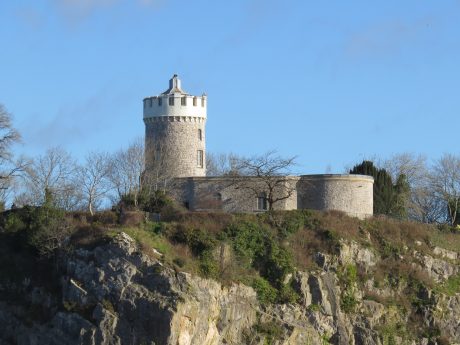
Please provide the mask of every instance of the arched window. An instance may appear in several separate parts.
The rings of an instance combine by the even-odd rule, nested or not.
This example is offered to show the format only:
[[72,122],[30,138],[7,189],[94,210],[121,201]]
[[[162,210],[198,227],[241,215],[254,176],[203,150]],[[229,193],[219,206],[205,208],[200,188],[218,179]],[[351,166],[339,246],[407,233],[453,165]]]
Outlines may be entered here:
[[257,209],[262,211],[268,209],[267,204],[267,197],[265,192],[262,192],[258,194],[257,203]]
[[202,138],[202,130],[200,129],[198,129],[198,138],[201,142]]

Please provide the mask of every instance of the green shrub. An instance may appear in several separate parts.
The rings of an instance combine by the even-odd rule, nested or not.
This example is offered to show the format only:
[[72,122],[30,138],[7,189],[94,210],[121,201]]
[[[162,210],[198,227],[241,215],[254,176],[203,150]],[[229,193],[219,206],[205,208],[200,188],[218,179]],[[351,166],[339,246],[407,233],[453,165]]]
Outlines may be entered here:
[[69,237],[74,229],[71,226],[66,220],[64,212],[51,206],[45,206],[30,209],[28,223],[28,243],[37,250],[40,255],[49,256],[62,246]]
[[248,268],[255,268],[265,280],[269,282],[271,286],[279,291],[280,298],[284,300],[294,299],[294,295],[286,294],[281,293],[284,286],[283,282],[287,274],[294,270],[292,255],[285,248],[281,247],[277,239],[270,228],[255,222],[243,221],[239,223],[233,223],[225,229],[226,239],[230,241],[240,262]]
[[199,256],[204,252],[209,251],[215,247],[216,243],[215,239],[207,232],[200,229],[194,229],[188,233],[187,239],[187,243],[191,249],[194,255]]
[[292,211],[288,211],[284,212],[283,221],[277,226],[279,233],[282,238],[288,237],[290,235],[295,233],[301,229],[305,227],[310,227],[314,226],[311,211],[307,210],[296,210]]
[[343,293],[341,299],[341,308],[345,313],[349,313],[354,311],[357,304],[357,301],[354,295],[354,294],[346,292],[347,293]]
[[263,323],[259,321],[254,327],[255,332],[256,332],[261,335],[264,335],[265,337],[264,341],[264,345],[269,345],[274,344],[276,340],[281,338],[284,332],[283,333],[284,328],[283,325],[278,322],[274,321],[266,322]]
[[260,270],[261,275],[265,278],[277,288],[281,289],[283,286],[284,279],[288,273],[292,273],[294,269],[291,255],[287,250],[281,247],[274,241],[269,241],[266,245],[265,251],[257,258],[255,263],[257,268]]
[[145,229],[152,232],[157,235],[163,235],[168,236],[170,235],[171,227],[169,223],[161,222],[150,222],[150,221],[145,224]]
[[157,213],[161,213],[164,209],[165,208],[172,205],[172,200],[162,191],[156,191],[143,198],[141,207],[144,211]]
[[102,211],[96,213],[91,217],[91,221],[94,222],[106,225],[113,225],[117,223],[118,221],[118,216],[115,212],[111,211]]
[[218,276],[219,270],[218,264],[217,262],[210,251],[205,251],[201,253],[200,258],[199,264],[200,272],[207,278],[215,278]]
[[181,258],[174,258],[173,261],[174,264],[181,268],[185,266],[186,262],[185,259]]
[[353,284],[357,282],[357,267],[354,265],[350,264],[341,268],[337,273],[338,273],[338,277],[341,283],[345,288],[345,289],[352,286]]
[[282,286],[283,287],[279,290],[278,297],[278,302],[281,303],[292,303],[290,304],[298,303],[300,299],[300,295],[296,292],[290,284],[289,284]]
[[272,287],[268,281],[261,277],[255,277],[252,283],[252,286],[256,292],[257,293],[257,297],[261,304],[266,305],[266,304],[270,304],[275,302],[277,298],[278,292],[275,288]]
[[357,304],[358,303],[355,297],[354,290],[355,292],[355,285],[357,281],[357,266],[350,264],[344,267],[338,271],[338,277],[341,284],[343,288],[341,299],[341,307],[344,312],[349,313],[354,311]]
[[315,303],[310,304],[307,308],[309,310],[313,312],[319,312],[321,309],[320,305]]
[[263,255],[267,242],[271,241],[270,236],[270,230],[254,222],[244,221],[237,223],[233,223],[224,230],[226,235],[232,242],[233,247],[237,256],[251,266],[255,259]]
[[26,229],[26,225],[24,221],[18,212],[10,212],[7,216],[6,218],[4,227],[5,231],[11,233],[15,233]]
[[460,274],[450,276],[445,282],[436,287],[437,291],[445,294],[450,296],[454,296],[455,294],[460,292]]

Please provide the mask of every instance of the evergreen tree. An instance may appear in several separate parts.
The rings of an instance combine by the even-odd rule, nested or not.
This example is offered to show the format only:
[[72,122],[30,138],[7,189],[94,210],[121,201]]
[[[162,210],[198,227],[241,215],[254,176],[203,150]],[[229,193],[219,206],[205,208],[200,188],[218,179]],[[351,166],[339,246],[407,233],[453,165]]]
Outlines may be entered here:
[[370,161],[363,161],[363,162],[355,166],[350,170],[350,174],[358,174],[372,176],[374,177],[374,184],[373,188],[374,194],[374,214],[383,214],[401,218],[405,218],[407,214],[406,206],[409,193],[409,186],[405,175],[400,175],[396,184],[394,184],[390,175],[385,169],[379,169]]
[[396,183],[394,187],[395,193],[395,199],[392,211],[392,215],[396,217],[404,219],[408,217],[408,211],[407,213],[408,206],[410,199],[410,185],[407,178],[406,174],[402,174],[398,176]]

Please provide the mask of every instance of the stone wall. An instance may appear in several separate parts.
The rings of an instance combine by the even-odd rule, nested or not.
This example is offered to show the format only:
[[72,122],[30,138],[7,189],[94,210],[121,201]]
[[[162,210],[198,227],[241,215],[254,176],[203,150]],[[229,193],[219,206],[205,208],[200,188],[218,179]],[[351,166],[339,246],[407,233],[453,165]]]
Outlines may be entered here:
[[363,218],[373,215],[373,185],[374,181],[372,177],[361,175],[302,175],[297,185],[298,201],[298,209],[305,209],[328,210],[336,210],[345,212],[350,215]]
[[[290,197],[275,203],[273,209],[280,210],[306,209],[343,211],[349,215],[364,218],[371,216],[373,212],[373,177],[358,175],[305,175],[298,177],[285,177],[285,185],[277,190],[277,197],[287,195],[286,191],[292,190]],[[174,188],[176,199],[193,211],[200,211],[221,210],[227,212],[259,212],[257,196],[257,191],[263,192],[266,188],[261,180],[254,177],[240,177],[236,178],[226,177],[193,177],[176,179]]]
[[[257,194],[265,190],[263,182],[253,177],[241,177],[237,178],[227,177],[193,177],[189,178],[176,179],[175,184],[175,191],[176,199],[193,211],[200,211],[221,210],[227,212],[259,212],[258,205]],[[275,202],[273,208],[280,210],[289,210],[297,208],[297,192],[294,185],[298,182],[298,177],[285,177],[285,183],[276,190],[276,197],[283,197],[290,194],[289,198]]]
[[[146,134],[145,132],[146,144],[146,167],[151,166],[153,158],[160,147],[161,149],[162,160],[168,162],[169,175],[176,177],[201,176],[205,176],[206,172],[205,139],[206,141],[205,128],[206,119],[199,117],[168,117],[164,116],[160,117],[145,118]],[[199,166],[198,161],[198,152],[200,149],[203,153],[203,166]],[[201,139],[198,131],[201,130]]]

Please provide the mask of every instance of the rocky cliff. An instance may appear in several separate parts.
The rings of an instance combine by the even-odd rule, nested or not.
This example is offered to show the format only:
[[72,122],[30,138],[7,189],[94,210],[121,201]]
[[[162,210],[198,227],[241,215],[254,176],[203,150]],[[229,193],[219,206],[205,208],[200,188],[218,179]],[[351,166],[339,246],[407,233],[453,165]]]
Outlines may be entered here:
[[[193,344],[411,344],[460,343],[460,294],[450,296],[421,288],[418,298],[419,304],[410,308],[394,303],[389,307],[378,300],[395,298],[405,283],[394,284],[394,289],[376,286],[371,278],[361,286],[350,276],[344,280],[343,276],[355,274],[342,268],[360,266],[369,271],[381,259],[374,251],[342,240],[336,256],[320,253],[315,256],[319,269],[308,272],[296,272],[287,278],[300,296],[298,303],[261,305],[252,287],[234,283],[226,285],[166,267],[159,252],[149,255],[142,253],[134,240],[125,233],[119,233],[113,240],[90,249],[76,249],[64,258],[60,278],[61,292],[53,294],[38,286],[29,286],[27,280],[17,287],[32,307],[25,308],[13,301],[3,301],[0,305],[0,344],[157,344],[189,345]],[[458,273],[457,253],[436,247],[432,256],[415,251],[407,254],[416,257],[423,271],[437,280],[446,280]],[[418,315],[420,327],[427,330],[425,338],[411,339],[404,327],[413,315]],[[46,316],[31,318],[29,314],[34,309],[47,310]],[[434,336],[427,331],[434,329],[440,333]],[[12,287],[2,286],[2,292]]]

